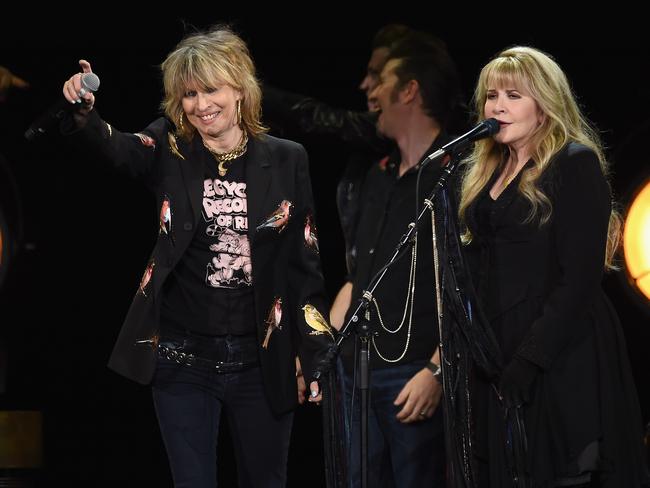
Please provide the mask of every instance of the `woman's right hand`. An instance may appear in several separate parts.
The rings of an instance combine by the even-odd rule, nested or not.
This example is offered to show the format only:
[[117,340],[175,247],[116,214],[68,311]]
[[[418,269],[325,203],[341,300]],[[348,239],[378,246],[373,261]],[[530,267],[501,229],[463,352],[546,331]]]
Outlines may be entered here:
[[532,395],[531,388],[534,381],[540,371],[539,367],[531,362],[515,355],[510,362],[504,369],[501,375],[498,388],[500,397],[504,405],[509,408],[514,407],[518,407],[525,403],[529,402]]
[[83,89],[82,82],[82,78],[83,74],[90,73],[92,72],[91,66],[89,62],[85,60],[80,60],[79,62],[82,72],[75,74],[64,83],[63,88],[63,95],[71,104],[81,104],[78,112],[86,116],[93,108],[95,101],[95,96],[93,92]]

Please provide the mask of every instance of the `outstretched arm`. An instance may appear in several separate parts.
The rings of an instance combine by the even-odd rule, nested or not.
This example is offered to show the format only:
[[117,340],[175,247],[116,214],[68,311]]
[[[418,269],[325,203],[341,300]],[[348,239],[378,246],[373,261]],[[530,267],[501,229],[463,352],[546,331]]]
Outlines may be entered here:
[[329,135],[339,138],[343,142],[354,145],[362,149],[384,154],[389,143],[377,133],[376,128],[377,115],[371,112],[348,110],[334,107],[313,98],[283,90],[265,83],[263,87],[263,112],[267,120],[273,125],[290,124],[304,134]]
[[66,101],[79,106],[63,119],[61,125],[62,133],[81,145],[99,153],[116,169],[133,177],[141,178],[145,180],[151,175],[156,148],[167,145],[169,125],[165,119],[159,118],[139,133],[135,134],[119,131],[102,119],[94,108],[97,96],[91,91],[85,89],[82,80],[83,76],[92,72],[91,64],[85,60],[79,60],[81,72],[75,73],[64,83],[62,91]]

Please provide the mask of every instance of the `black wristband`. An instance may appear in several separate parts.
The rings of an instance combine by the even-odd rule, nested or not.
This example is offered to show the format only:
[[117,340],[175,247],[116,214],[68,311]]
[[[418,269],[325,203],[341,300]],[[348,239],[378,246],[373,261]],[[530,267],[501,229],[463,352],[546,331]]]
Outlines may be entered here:
[[429,361],[425,366],[425,368],[429,369],[438,382],[441,382],[441,377],[442,371],[440,366],[436,364],[431,361]]

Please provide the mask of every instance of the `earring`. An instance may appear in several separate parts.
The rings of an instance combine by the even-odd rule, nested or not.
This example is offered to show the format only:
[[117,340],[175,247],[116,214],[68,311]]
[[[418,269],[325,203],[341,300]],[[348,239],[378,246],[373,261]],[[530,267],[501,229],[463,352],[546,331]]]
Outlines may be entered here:
[[184,112],[182,109],[179,114],[178,121],[178,126],[179,132],[183,132],[184,131],[183,118]]
[[238,99],[237,102],[237,123],[240,127],[242,124],[241,103],[241,99]]

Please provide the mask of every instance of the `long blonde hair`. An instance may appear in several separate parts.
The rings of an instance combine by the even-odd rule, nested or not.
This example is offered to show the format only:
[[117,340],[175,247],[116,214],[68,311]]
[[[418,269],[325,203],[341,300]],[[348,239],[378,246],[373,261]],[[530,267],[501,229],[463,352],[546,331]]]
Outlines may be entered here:
[[192,138],[196,130],[190,123],[183,123],[182,99],[189,84],[196,84],[201,89],[214,88],[217,84],[224,83],[242,93],[241,110],[241,126],[249,135],[256,136],[267,131],[261,122],[261,89],[255,73],[255,68],[248,49],[244,41],[226,26],[218,25],[205,32],[194,33],[184,38],[167,57],[161,66],[163,74],[164,96],[161,106],[168,118],[176,124],[179,135],[188,141]]
[[[527,93],[535,100],[540,111],[545,115],[542,122],[532,135],[530,143],[533,167],[523,169],[517,189],[531,205],[526,221],[538,220],[540,225],[548,222],[552,213],[552,205],[546,194],[537,186],[537,182],[555,154],[571,141],[585,145],[595,152],[606,178],[609,172],[599,136],[581,112],[573,94],[566,76],[551,56],[535,48],[516,46],[502,51],[481,70],[473,98],[478,121],[485,119],[484,110],[488,89],[514,86]],[[473,239],[465,224],[465,212],[503,163],[507,148],[492,138],[477,141],[473,151],[464,162],[469,166],[463,179],[459,213],[460,220],[464,227],[463,241],[467,243]],[[621,218],[616,209],[611,209],[606,256],[606,268],[613,268],[612,261],[620,239]]]

